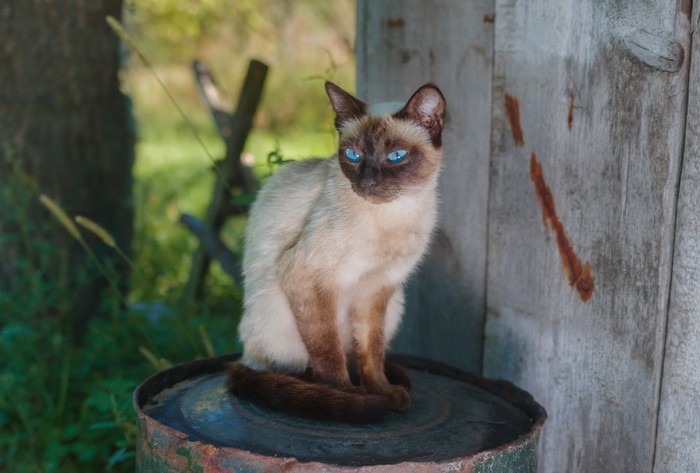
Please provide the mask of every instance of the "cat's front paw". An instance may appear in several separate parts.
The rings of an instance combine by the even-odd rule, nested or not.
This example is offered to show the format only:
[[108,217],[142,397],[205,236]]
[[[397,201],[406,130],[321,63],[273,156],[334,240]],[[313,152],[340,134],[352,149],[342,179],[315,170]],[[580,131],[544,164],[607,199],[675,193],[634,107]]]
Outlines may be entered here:
[[407,410],[410,406],[411,400],[409,392],[402,386],[392,385],[387,391],[384,395],[389,398],[390,402],[390,407],[392,410],[403,411]]

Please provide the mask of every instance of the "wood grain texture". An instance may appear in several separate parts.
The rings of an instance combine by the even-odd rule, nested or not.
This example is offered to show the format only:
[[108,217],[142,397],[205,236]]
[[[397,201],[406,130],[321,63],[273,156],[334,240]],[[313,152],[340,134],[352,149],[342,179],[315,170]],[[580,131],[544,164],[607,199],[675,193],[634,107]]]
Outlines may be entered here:
[[[690,0],[621,2],[613,0],[502,0],[424,5],[414,2],[365,2],[358,2],[358,82],[363,98],[397,100],[428,79],[445,86],[449,108],[453,136],[445,143],[462,152],[463,162],[448,148],[442,184],[443,222],[426,265],[412,286],[407,323],[398,347],[472,368],[479,357],[464,349],[460,339],[479,345],[481,290],[486,289],[486,319],[483,336],[483,369],[485,376],[505,378],[529,390],[551,414],[539,446],[540,472],[657,472],[700,471],[700,429],[695,418],[700,400],[700,290],[700,220],[697,210],[700,206],[700,53],[692,50],[693,68],[689,76],[691,24],[698,28],[699,6],[690,20]],[[478,48],[494,53],[492,79],[474,54],[459,55],[459,51]],[[491,127],[491,151],[480,140],[486,128]],[[482,209],[484,189],[488,192],[487,210]],[[484,260],[486,281],[478,279]],[[490,165],[488,179],[482,174],[485,162]],[[492,108],[484,111],[485,96]]]
[[[693,45],[690,67],[689,94],[685,146],[678,202],[671,291],[661,392],[657,442],[654,469],[654,473],[670,473],[684,471],[700,471],[700,426],[697,415],[700,410],[700,271],[700,133],[700,44],[695,37]],[[697,28],[700,5],[695,5],[692,24]]]
[[[506,378],[530,391],[551,415],[540,443],[540,472],[648,472],[652,470],[670,279],[675,208],[684,126],[687,68],[678,51],[688,51],[688,18],[678,10],[676,0],[621,2],[597,0],[574,1],[546,0],[496,0],[493,124],[490,186],[484,375]],[[595,284],[588,296],[572,283],[570,267],[587,268]],[[522,145],[516,146],[505,97],[518,100]],[[534,162],[540,166],[539,174],[532,172]],[[545,218],[553,210],[557,219]]]
[[442,217],[427,260],[407,289],[407,311],[398,339],[391,345],[395,349],[438,359],[477,372],[481,371],[485,284],[489,144],[490,128],[492,41],[493,23],[483,20],[494,11],[490,0],[425,2],[420,0],[391,0],[380,2],[359,0],[357,10],[358,97],[370,102],[405,101],[422,84],[431,81],[440,87],[447,100],[447,122],[443,136],[445,153],[440,184]]

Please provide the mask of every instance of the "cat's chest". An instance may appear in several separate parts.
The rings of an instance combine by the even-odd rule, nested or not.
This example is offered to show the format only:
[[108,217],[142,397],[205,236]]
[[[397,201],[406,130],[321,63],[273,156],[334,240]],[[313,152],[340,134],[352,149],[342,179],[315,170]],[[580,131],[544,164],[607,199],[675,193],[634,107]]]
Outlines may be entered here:
[[434,215],[430,211],[420,214],[414,213],[407,215],[397,212],[388,211],[364,214],[353,219],[350,232],[335,234],[336,241],[334,246],[338,249],[333,267],[336,279],[343,285],[350,285],[360,279],[371,276],[381,278],[393,283],[400,283],[412,269],[423,254],[428,243],[434,222]]

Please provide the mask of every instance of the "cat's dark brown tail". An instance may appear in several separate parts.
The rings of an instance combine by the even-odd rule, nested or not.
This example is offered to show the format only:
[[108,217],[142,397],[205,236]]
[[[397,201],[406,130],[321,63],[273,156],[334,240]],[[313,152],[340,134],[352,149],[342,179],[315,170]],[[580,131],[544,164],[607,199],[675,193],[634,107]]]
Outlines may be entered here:
[[383,396],[344,391],[330,386],[311,382],[292,376],[270,371],[256,371],[239,362],[229,364],[227,387],[230,393],[274,410],[286,412],[300,417],[359,424],[379,421],[390,412],[390,400]]

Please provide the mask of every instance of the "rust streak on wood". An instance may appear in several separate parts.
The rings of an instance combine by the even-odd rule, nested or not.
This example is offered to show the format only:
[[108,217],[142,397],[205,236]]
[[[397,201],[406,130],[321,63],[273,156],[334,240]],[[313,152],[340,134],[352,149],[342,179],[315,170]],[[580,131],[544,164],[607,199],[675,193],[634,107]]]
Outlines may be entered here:
[[396,19],[388,19],[386,22],[386,26],[391,29],[392,28],[400,28],[404,26],[406,21],[402,18],[398,18]]
[[589,262],[583,264],[575,253],[563,226],[557,215],[552,194],[544,179],[542,169],[535,153],[532,153],[530,161],[530,176],[535,188],[537,197],[541,205],[543,222],[546,226],[548,221],[556,236],[557,245],[564,268],[568,276],[569,285],[577,290],[582,301],[586,302],[591,299],[595,287]]
[[567,126],[569,130],[572,130],[573,123],[574,101],[575,97],[573,92],[569,92],[569,103],[567,119]]
[[519,103],[516,97],[505,94],[505,106],[509,123],[511,127],[514,142],[517,147],[522,147],[524,144],[524,139],[522,129],[520,123],[520,116]]
[[483,17],[483,22],[486,23],[494,23],[495,17],[495,15],[493,14],[485,14]]

